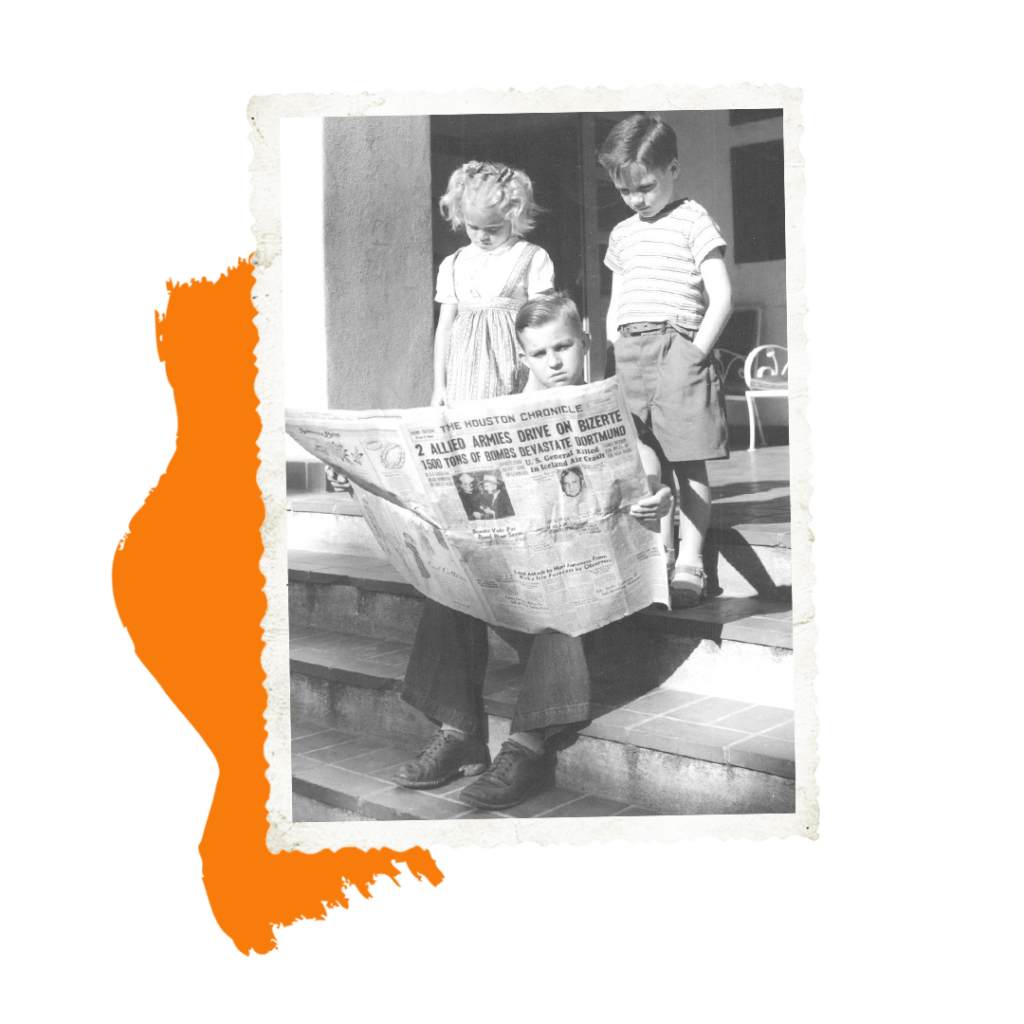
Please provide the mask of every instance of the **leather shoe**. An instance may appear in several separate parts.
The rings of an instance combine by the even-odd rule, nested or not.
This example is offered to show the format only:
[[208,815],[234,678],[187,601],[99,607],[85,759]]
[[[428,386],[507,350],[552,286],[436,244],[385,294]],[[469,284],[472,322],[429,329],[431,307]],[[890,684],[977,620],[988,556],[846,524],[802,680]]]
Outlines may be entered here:
[[546,757],[533,751],[512,740],[505,742],[488,770],[459,794],[459,799],[477,808],[488,810],[511,807],[521,802],[544,786]]
[[431,742],[415,759],[402,765],[395,771],[394,782],[399,786],[412,789],[426,789],[438,787],[461,775],[469,776],[478,775],[486,769],[490,754],[482,741],[468,737],[462,738],[453,733],[440,729]]

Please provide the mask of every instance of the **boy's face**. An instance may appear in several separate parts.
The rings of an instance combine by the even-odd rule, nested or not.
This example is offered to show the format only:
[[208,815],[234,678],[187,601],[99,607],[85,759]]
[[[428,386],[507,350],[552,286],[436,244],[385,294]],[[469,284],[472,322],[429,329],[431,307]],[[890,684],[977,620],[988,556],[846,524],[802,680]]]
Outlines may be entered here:
[[537,327],[523,329],[519,334],[519,342],[524,362],[541,385],[546,388],[575,385],[583,382],[584,364],[587,347],[585,338],[576,326],[557,319]]
[[674,197],[674,184],[679,172],[678,161],[674,160],[666,169],[648,169],[641,175],[631,177],[629,181],[613,175],[612,180],[626,204],[644,219],[650,219],[658,215]]

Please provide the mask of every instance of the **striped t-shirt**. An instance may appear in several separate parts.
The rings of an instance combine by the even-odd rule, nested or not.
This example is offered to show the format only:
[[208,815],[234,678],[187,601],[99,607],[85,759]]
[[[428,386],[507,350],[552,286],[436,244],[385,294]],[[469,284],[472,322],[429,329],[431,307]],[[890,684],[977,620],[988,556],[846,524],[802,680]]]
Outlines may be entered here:
[[619,326],[630,323],[672,321],[689,330],[699,328],[708,303],[699,264],[713,249],[726,246],[718,227],[704,208],[692,200],[682,199],[670,204],[652,220],[642,220],[637,214],[618,224],[611,232],[605,264],[621,277],[620,302],[616,321]]

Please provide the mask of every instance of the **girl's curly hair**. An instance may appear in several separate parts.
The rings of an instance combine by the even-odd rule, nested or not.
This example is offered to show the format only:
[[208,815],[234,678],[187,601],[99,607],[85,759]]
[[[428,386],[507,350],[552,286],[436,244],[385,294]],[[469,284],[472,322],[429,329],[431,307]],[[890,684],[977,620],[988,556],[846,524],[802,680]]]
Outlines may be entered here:
[[440,200],[441,214],[451,223],[453,231],[459,231],[464,225],[463,207],[466,202],[485,209],[494,209],[511,224],[513,234],[523,236],[532,229],[541,210],[534,201],[532,183],[525,173],[500,163],[469,161],[454,171],[449,180],[447,190]]

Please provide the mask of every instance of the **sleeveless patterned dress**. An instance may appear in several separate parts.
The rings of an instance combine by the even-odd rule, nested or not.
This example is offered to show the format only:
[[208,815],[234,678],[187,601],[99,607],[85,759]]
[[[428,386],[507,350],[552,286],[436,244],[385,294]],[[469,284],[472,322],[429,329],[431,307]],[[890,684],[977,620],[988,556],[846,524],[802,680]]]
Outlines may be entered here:
[[449,341],[446,358],[446,405],[518,393],[527,382],[529,371],[519,358],[514,326],[515,317],[523,302],[512,297],[528,270],[538,246],[527,243],[498,296],[474,299],[456,297],[458,306]]

